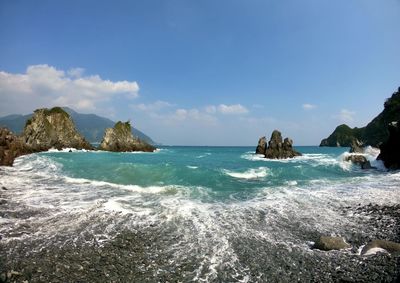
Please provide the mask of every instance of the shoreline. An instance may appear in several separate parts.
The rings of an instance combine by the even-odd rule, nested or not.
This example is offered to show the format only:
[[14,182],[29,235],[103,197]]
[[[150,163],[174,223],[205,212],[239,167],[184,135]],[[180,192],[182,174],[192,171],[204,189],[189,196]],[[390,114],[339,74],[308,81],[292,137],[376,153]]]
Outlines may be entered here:
[[[237,257],[237,263],[247,272],[240,272],[226,263],[214,267],[215,272],[208,274],[213,269],[208,261],[202,268],[195,255],[172,262],[170,256],[172,252],[170,242],[184,242],[184,234],[177,238],[173,235],[173,226],[159,223],[145,227],[138,227],[118,231],[113,239],[99,242],[93,234],[83,231],[77,231],[79,241],[68,239],[68,235],[55,235],[50,244],[37,239],[33,242],[21,240],[1,241],[0,247],[6,254],[0,258],[0,282],[51,282],[97,282],[101,280],[105,282],[126,281],[146,282],[159,281],[166,282],[185,281],[202,278],[209,282],[231,281],[260,282],[290,281],[357,282],[394,282],[400,278],[400,254],[391,254],[382,253],[366,256],[359,256],[360,248],[371,240],[379,238],[398,242],[400,238],[400,205],[371,205],[340,208],[343,214],[356,216],[369,215],[364,226],[372,231],[363,237],[356,234],[346,238],[351,245],[352,249],[328,252],[312,249],[305,249],[301,246],[263,241],[253,238],[251,234],[246,238],[229,239]],[[13,200],[7,200],[2,192],[1,197],[4,201],[0,204],[3,209]],[[13,217],[30,217],[29,212],[25,215],[13,215]],[[308,238],[317,233],[309,230]],[[247,244],[246,248],[241,247],[243,242]]]

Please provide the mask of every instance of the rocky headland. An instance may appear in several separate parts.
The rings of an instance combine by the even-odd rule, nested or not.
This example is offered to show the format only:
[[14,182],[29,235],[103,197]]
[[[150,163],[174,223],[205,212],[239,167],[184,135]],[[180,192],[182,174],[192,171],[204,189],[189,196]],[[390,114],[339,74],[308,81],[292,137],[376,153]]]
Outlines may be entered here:
[[267,147],[266,138],[262,136],[259,140],[258,145],[256,149],[256,154],[264,154],[265,157],[271,159],[281,159],[292,158],[297,156],[301,156],[301,154],[293,149],[293,143],[292,139],[288,138],[283,139],[280,131],[274,129]]
[[0,128],[0,166],[12,166],[15,158],[25,154],[31,153],[36,151],[34,149],[26,145],[22,138],[15,135],[12,132],[5,128]]
[[118,121],[113,128],[107,128],[104,135],[103,139],[99,147],[100,150],[103,150],[117,152],[127,152],[136,151],[153,152],[156,148],[149,144],[137,138],[133,137],[131,130],[131,126],[129,121],[124,123],[125,122]]
[[383,111],[369,123],[365,127],[359,128],[351,128],[344,124],[337,127],[329,137],[321,141],[320,146],[324,146],[337,147],[337,146],[350,147],[353,141],[356,140],[360,141],[364,146],[369,145],[375,147],[379,147],[384,142],[388,140],[389,136],[388,126],[391,122],[400,120],[400,86],[397,91],[392,94],[392,96],[385,101]]

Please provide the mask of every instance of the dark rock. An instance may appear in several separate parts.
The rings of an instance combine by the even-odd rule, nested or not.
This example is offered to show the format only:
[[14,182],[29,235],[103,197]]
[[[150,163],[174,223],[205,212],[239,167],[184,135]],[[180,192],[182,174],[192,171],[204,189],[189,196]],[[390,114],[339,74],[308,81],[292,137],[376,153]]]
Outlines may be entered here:
[[390,253],[396,253],[400,252],[400,243],[392,242],[393,241],[379,240],[373,240],[364,247],[361,252],[361,256],[365,254],[372,249],[377,248],[383,249]]
[[265,156],[266,158],[275,159],[279,159],[292,158],[296,156],[301,156],[301,153],[298,152],[293,149],[292,144],[293,146],[293,142],[291,139],[287,138],[286,137],[284,141],[282,141],[282,137],[280,132],[278,130],[274,130],[272,134],[266,150],[265,151]]
[[2,190],[8,190],[6,187],[2,186]]
[[142,151],[149,152],[153,152],[156,148],[151,145],[136,138],[132,136],[131,126],[129,121],[124,123],[120,121],[115,124],[114,128],[110,128],[106,129],[103,139],[98,149],[109,151],[120,152]]
[[[0,166],[12,166],[15,158],[20,156],[35,151],[25,144],[22,139],[14,135],[12,132],[5,128],[0,128]],[[7,190],[4,186],[3,189]]]
[[363,145],[364,144],[357,139],[353,139],[350,145],[350,149],[349,152],[352,153],[364,153],[364,149],[362,147]]
[[322,139],[320,146],[350,146],[353,139],[357,139],[363,142],[364,145],[370,145],[375,147],[379,147],[379,144],[389,139],[389,133],[387,129],[387,124],[392,121],[400,121],[400,87],[393,95],[384,102],[384,110],[367,125],[361,128],[351,128],[346,125],[339,125],[327,139]]
[[264,136],[260,138],[258,142],[258,145],[256,149],[256,154],[265,154],[267,143],[266,137]]
[[400,126],[399,122],[391,122],[388,127],[389,132],[389,136],[388,140],[381,145],[380,149],[381,151],[377,159],[383,161],[386,168],[395,170],[400,168]]
[[55,107],[51,109],[41,109],[35,110],[34,114],[26,123],[23,134],[23,138],[27,145],[36,150],[41,151],[47,150],[53,147],[59,149],[71,147],[71,148],[84,149],[93,149],[93,148],[80,133],[78,133],[72,120],[69,114],[59,107]]
[[345,161],[350,161],[355,164],[360,165],[361,168],[364,169],[373,169],[376,167],[372,167],[370,163],[366,158],[364,155],[358,154],[352,154],[345,157]]
[[343,238],[339,237],[324,236],[320,236],[320,237],[314,246],[315,249],[324,250],[322,251],[338,250],[350,248],[351,246],[345,242]]

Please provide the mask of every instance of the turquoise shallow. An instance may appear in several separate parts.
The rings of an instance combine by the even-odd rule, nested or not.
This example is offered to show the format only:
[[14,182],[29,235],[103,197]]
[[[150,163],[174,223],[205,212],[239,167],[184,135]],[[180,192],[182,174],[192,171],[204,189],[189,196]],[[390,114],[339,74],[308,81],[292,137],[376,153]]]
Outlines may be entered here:
[[[366,226],[368,215],[353,217],[354,212],[342,209],[373,204],[398,204],[400,200],[398,192],[400,173],[386,171],[380,162],[375,160],[378,150],[369,148],[365,155],[378,170],[363,170],[342,159],[348,154],[345,148],[296,147],[304,156],[288,160],[268,160],[259,155],[254,155],[254,147],[161,147],[155,153],[121,153],[70,151],[53,151],[19,157],[12,168],[2,168],[0,172],[0,183],[7,188],[9,211],[1,217],[0,233],[3,243],[28,244],[38,249],[53,245],[62,246],[68,243],[84,242],[88,233],[101,245],[105,245],[125,230],[153,233],[155,228],[162,237],[156,240],[169,248],[152,252],[171,259],[163,268],[170,269],[190,262],[191,270],[185,278],[195,281],[216,281],[224,273],[226,281],[245,281],[249,278],[255,278],[254,270],[259,270],[261,276],[281,276],[275,269],[288,260],[281,252],[295,253],[305,259],[316,255],[309,250],[314,236],[319,234],[338,235],[350,239],[356,235],[358,239],[368,238],[373,228]],[[259,248],[256,256],[246,252]],[[257,261],[264,261],[258,268]],[[15,217],[11,215],[27,215],[23,217]]]

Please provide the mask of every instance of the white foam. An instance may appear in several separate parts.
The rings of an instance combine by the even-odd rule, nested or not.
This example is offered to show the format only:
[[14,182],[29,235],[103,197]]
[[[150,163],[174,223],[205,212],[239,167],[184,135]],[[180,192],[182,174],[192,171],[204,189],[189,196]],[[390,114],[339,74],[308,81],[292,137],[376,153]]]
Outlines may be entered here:
[[255,168],[249,169],[243,172],[239,172],[227,170],[223,170],[223,171],[225,174],[235,178],[244,179],[254,179],[263,178],[267,176],[268,174],[268,170],[270,170],[266,167],[258,167],[260,168]]
[[189,166],[188,164],[187,168],[192,169],[198,169],[198,166]]

